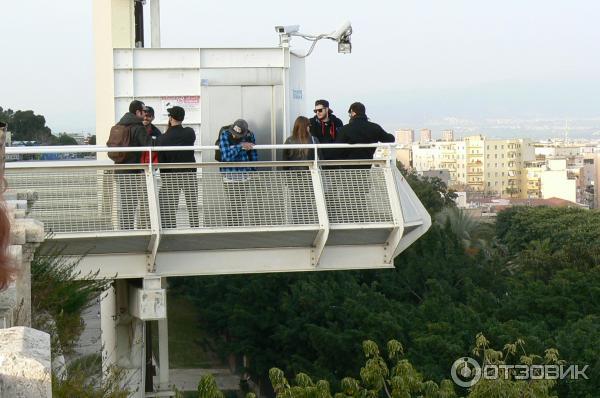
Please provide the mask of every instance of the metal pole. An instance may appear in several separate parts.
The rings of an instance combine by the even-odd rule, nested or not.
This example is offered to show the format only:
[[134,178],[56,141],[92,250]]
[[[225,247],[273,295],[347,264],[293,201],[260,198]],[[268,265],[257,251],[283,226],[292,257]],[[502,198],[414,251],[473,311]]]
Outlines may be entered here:
[[144,29],[143,8],[143,4],[142,0],[134,0],[134,7],[135,29],[135,37],[134,42],[136,48],[144,48]]

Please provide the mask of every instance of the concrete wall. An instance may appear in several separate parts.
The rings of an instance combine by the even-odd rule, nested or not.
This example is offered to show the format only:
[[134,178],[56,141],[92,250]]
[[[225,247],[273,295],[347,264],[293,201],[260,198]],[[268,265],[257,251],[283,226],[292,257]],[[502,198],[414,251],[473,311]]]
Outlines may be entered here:
[[52,397],[51,382],[51,365],[50,334],[26,327],[14,327],[7,329],[0,329],[0,397],[21,398],[48,398]]

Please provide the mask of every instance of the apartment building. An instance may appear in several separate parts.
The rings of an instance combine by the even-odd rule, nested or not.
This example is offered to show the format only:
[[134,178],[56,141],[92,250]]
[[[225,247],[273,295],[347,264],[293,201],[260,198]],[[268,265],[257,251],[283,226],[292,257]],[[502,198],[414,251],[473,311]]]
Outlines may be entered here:
[[413,144],[414,140],[414,130],[412,129],[399,129],[395,131],[396,141],[396,143],[400,145],[404,145],[409,146]]
[[425,129],[425,128],[420,130],[419,142],[424,143],[432,141],[432,131],[429,129]]
[[526,193],[523,192],[522,185],[522,181],[526,178],[524,173],[525,163],[535,161],[535,154],[533,145],[528,139],[511,139],[507,140],[485,140],[485,180],[486,182],[485,191],[493,195],[499,195],[503,197],[526,197]]
[[523,170],[525,163],[533,161],[535,157],[535,153],[532,143],[526,139],[494,140],[488,139],[481,135],[466,136],[462,141],[441,141],[426,143],[413,144],[413,165],[417,171],[444,169],[449,171],[450,184],[454,187],[472,192],[478,192],[493,196],[512,197],[524,197],[522,181],[524,177]]
[[525,193],[524,198],[533,199],[543,199],[558,198],[577,203],[577,187],[578,181],[575,175],[569,171],[566,158],[555,158],[553,159],[547,159],[543,162],[539,161],[528,164],[524,171],[527,178],[523,182]]
[[442,130],[442,141],[454,141],[454,131],[450,129],[446,130]]

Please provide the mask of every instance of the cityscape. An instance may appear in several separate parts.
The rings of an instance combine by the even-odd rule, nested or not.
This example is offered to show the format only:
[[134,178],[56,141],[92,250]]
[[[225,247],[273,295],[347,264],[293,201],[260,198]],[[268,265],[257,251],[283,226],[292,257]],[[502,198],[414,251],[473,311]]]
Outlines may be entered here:
[[403,0],[367,3],[307,0],[299,4],[276,1],[107,0],[38,2],[3,1],[0,95],[0,398],[600,398],[600,55],[599,2],[592,0],[551,1]]

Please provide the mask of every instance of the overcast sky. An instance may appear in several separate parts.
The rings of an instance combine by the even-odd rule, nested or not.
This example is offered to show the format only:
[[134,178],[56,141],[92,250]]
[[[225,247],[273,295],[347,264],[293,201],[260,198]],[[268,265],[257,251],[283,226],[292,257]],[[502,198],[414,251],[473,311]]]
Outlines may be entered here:
[[[430,120],[446,117],[473,118],[587,118],[600,117],[600,0],[411,0],[367,1],[339,0],[294,2],[278,0],[253,1],[229,0],[209,1],[161,0],[162,47],[275,46],[279,42],[273,26],[299,24],[304,33],[320,33],[334,30],[345,20],[351,20],[353,51],[350,55],[338,54],[335,42],[321,42],[307,61],[307,98],[327,98],[342,117],[350,102],[363,101],[371,118],[389,128],[408,126],[416,128]],[[31,109],[44,115],[53,131],[94,131],[94,67],[92,41],[92,0],[28,1],[0,0],[1,19],[0,26],[0,107],[16,109]],[[291,44],[299,53],[305,49],[305,42],[295,37]]]

